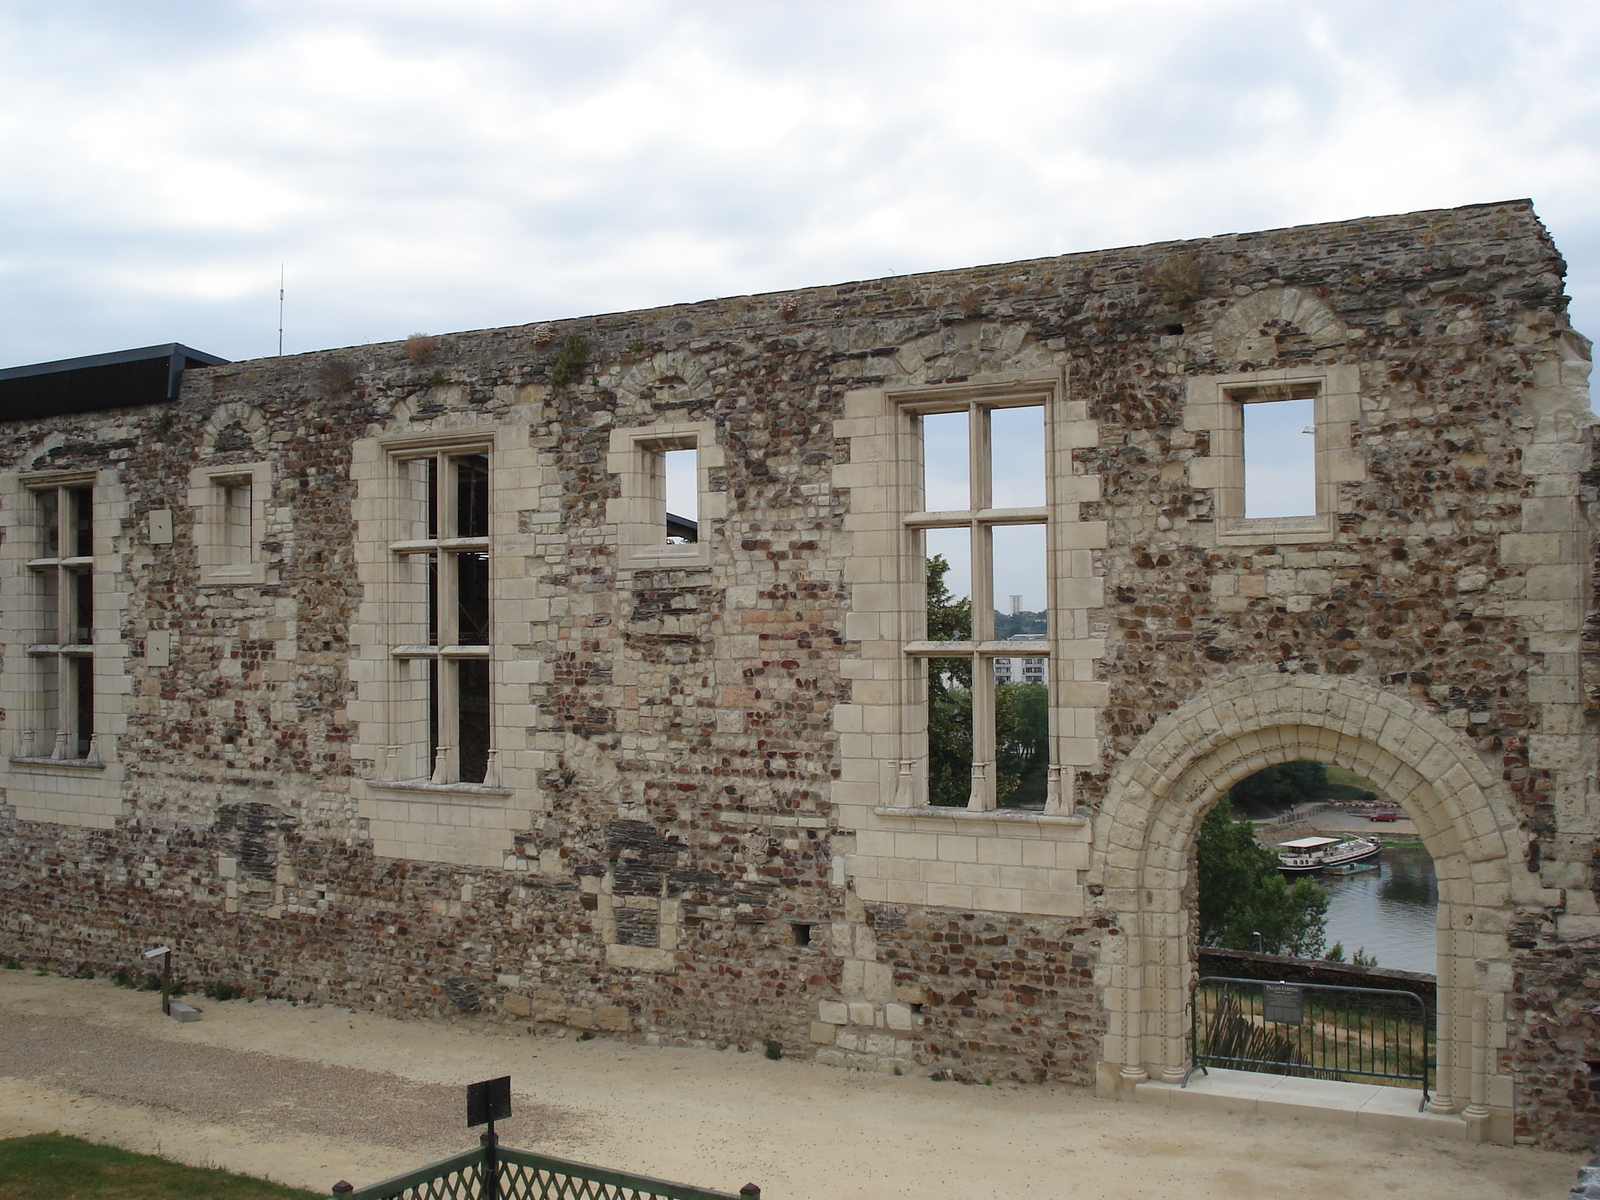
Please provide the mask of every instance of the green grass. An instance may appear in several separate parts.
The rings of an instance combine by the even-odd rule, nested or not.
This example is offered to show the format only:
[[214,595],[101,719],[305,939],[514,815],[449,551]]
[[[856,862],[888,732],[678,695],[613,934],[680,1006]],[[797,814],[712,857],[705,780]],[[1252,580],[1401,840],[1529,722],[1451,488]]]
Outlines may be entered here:
[[157,1157],[137,1154],[55,1133],[0,1139],[0,1200],[322,1200],[324,1193],[305,1191],[222,1170],[190,1167]]

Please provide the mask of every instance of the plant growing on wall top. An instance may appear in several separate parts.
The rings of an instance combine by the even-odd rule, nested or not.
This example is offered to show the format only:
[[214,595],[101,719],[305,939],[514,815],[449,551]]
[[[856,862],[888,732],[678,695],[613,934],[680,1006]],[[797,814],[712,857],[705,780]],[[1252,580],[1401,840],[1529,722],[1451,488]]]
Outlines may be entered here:
[[1183,307],[1199,297],[1204,287],[1204,271],[1198,259],[1191,255],[1183,254],[1166,258],[1151,275],[1151,283],[1157,289],[1161,303],[1175,307]]
[[588,364],[590,346],[587,338],[580,334],[572,334],[563,343],[550,370],[550,383],[556,387],[563,387],[578,380]]
[[409,335],[404,345],[404,351],[407,359],[417,366],[425,365],[433,359],[439,348],[436,339],[430,335],[420,332]]
[[352,391],[355,384],[355,373],[350,363],[343,359],[335,358],[325,362],[318,367],[315,378],[320,391],[329,399],[337,398]]

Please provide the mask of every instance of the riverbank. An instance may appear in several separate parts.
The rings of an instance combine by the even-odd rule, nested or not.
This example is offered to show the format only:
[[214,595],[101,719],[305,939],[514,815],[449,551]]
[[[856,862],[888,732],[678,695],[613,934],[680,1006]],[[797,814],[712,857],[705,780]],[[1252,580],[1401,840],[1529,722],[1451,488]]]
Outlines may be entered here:
[[773,1200],[870,1200],[877,1197],[937,1195],[942,1200],[1053,1199],[1066,1194],[1121,1200],[1176,1193],[1202,1200],[1252,1195],[1351,1200],[1392,1192],[1426,1200],[1531,1200],[1565,1193],[1582,1156],[1518,1147],[1478,1146],[1347,1127],[1101,1101],[1085,1090],[1058,1085],[966,1086],[923,1077],[866,1075],[760,1055],[537,1037],[472,1024],[392,1020],[335,1008],[298,1007],[282,1001],[207,1003],[200,1022],[182,1025],[159,1015],[154,997],[95,982],[0,970],[0,1136],[55,1130],[201,1165],[216,1165],[318,1190],[343,1177],[361,1186],[475,1142],[462,1120],[464,1083],[510,1073],[515,1115],[499,1127],[507,1143],[732,1192],[752,1180]]

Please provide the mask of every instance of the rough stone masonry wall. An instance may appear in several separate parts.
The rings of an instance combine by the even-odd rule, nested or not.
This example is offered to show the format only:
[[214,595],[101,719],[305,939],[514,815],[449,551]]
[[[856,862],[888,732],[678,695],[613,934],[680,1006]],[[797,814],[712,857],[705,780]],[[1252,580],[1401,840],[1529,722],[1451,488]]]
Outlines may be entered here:
[[[853,841],[828,802],[839,759],[832,710],[853,692],[840,664],[862,651],[845,637],[848,491],[830,482],[849,445],[831,436],[848,389],[933,384],[1043,365],[1064,371],[1101,435],[1074,455],[1103,491],[1079,518],[1108,521],[1108,544],[1095,555],[1107,599],[1091,618],[1106,642],[1100,766],[1077,772],[1075,801],[1094,813],[1111,769],[1158,718],[1213,683],[1255,669],[1352,674],[1412,697],[1465,732],[1517,796],[1533,868],[1593,853],[1593,835],[1560,830],[1527,742],[1542,718],[1526,677],[1539,658],[1514,602],[1523,572],[1495,552],[1530,493],[1521,398],[1538,356],[1566,331],[1560,258],[1521,202],[1016,263],[455,336],[424,346],[381,345],[191,371],[176,404],[0,426],[0,468],[116,467],[130,496],[120,532],[131,684],[116,756],[127,768],[121,817],[109,831],[19,820],[0,808],[0,927],[8,950],[67,969],[114,969],[155,937],[179,937],[191,976],[382,1010],[498,1015],[539,1027],[751,1046],[768,1038],[842,1062],[1089,1082],[1105,1023],[1093,974],[1120,915],[1097,907],[1075,920],[859,903],[844,869]],[[349,630],[361,597],[353,564],[351,445],[363,436],[473,422],[517,423],[559,487],[559,520],[543,524],[538,499],[496,497],[526,512],[539,549],[524,565],[550,607],[525,648],[548,669],[525,687],[538,716],[526,743],[541,765],[505,870],[376,857],[350,784],[378,767],[353,755]],[[1215,545],[1213,494],[1192,481],[1209,436],[1184,429],[1184,381],[1210,373],[1333,362],[1361,364],[1363,409],[1350,434],[1366,478],[1339,485],[1337,541],[1312,547]],[[604,506],[618,494],[606,457],[612,428],[710,420],[726,458],[712,480],[727,515],[705,521],[711,565],[622,572]],[[264,584],[204,586],[182,489],[194,465],[271,462]],[[1600,1058],[1593,1027],[1570,1015],[1560,1062],[1545,1064],[1544,1026],[1529,1020],[1503,1051],[1523,1080],[1524,1137],[1560,1139],[1579,1120],[1572,1063]],[[1560,962],[1595,961],[1595,940],[1564,936],[1551,918],[1522,944],[1521,994],[1541,1011],[1572,1010],[1588,979]],[[1282,320],[1225,343],[1216,330],[1249,299],[1288,290],[1327,307],[1345,331],[1332,344]],[[678,942],[667,971],[626,966],[607,946],[651,943],[646,912],[675,914]],[[571,386],[550,385],[555,357],[574,333],[589,340],[589,367]],[[894,1000],[852,1005],[863,971],[884,974]],[[145,662],[150,631],[172,635],[170,667]],[[148,513],[175,513],[172,543],[150,544]]]

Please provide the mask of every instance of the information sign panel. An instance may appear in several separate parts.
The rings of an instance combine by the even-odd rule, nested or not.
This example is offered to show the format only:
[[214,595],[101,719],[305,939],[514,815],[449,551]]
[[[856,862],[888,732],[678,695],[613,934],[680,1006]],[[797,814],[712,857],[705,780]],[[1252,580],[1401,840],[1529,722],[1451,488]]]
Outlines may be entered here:
[[1265,983],[1263,987],[1263,1015],[1266,1022],[1299,1025],[1303,1019],[1303,989],[1298,985],[1278,983]]

